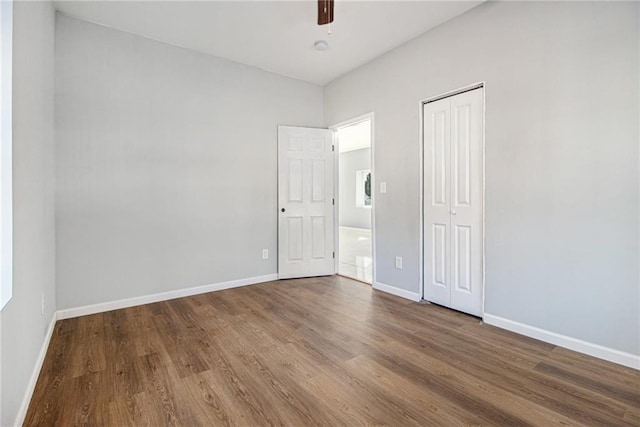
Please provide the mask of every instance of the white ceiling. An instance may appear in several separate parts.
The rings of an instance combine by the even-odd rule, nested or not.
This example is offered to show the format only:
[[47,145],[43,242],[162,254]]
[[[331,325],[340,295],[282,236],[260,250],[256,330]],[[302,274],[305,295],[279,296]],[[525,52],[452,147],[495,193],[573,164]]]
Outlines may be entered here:
[[[327,35],[327,26],[319,27],[316,23],[316,0],[281,1],[117,1],[84,0],[82,1],[54,1],[57,10],[76,17],[160,41],[203,52],[316,84],[323,85],[359,66],[481,3],[481,1],[335,1],[335,20],[331,27],[333,35]],[[325,39],[331,47],[322,53],[313,48],[314,41]]]

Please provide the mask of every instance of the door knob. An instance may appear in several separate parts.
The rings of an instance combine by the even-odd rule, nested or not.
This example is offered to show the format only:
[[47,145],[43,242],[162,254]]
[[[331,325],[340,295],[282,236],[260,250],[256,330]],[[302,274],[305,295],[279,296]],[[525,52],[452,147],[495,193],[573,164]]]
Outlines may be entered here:
[[457,213],[454,209],[453,211],[452,209],[451,214],[455,216]]
[[285,208],[281,208],[281,212],[285,212]]

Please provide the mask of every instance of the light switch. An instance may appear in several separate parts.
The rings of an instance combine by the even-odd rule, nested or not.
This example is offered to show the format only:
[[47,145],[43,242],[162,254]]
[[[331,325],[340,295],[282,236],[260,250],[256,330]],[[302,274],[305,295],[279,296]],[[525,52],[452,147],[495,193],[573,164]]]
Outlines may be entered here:
[[387,191],[387,187],[386,182],[380,182],[380,192],[381,194],[385,194]]
[[396,256],[395,259],[395,268],[400,269],[404,268],[403,267],[402,257]]

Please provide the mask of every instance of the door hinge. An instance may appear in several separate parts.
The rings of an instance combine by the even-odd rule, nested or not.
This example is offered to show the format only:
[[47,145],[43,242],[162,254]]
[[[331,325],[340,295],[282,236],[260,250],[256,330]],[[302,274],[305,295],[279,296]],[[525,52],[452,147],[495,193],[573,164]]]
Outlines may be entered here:
[[335,198],[332,198],[332,205],[335,205]]
[[332,256],[335,260],[335,252],[336,251],[332,252]]
[[335,145],[332,145],[332,152],[336,151],[335,150]]

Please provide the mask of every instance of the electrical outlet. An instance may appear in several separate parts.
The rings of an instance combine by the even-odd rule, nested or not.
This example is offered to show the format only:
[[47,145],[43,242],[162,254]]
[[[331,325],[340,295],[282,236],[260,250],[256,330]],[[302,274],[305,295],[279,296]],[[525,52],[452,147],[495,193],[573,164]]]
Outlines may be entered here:
[[262,259],[268,259],[269,257],[268,249],[263,249],[262,252]]
[[386,182],[380,182],[380,193],[383,194],[387,193],[387,186]]
[[45,293],[41,294],[41,316],[44,316],[45,310]]
[[403,268],[402,261],[402,257],[396,256],[395,259],[395,266],[397,269],[401,269]]

